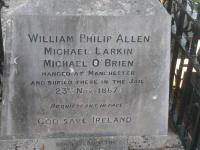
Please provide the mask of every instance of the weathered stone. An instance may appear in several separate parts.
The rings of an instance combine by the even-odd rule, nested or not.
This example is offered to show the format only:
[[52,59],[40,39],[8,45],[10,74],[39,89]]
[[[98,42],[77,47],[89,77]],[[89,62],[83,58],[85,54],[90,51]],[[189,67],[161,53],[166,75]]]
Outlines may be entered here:
[[78,137],[80,138],[65,138],[60,139],[56,138],[52,139],[38,139],[10,140],[1,140],[0,142],[0,146],[1,150],[8,150],[6,149],[13,150],[128,150],[127,143],[127,138],[121,137],[104,137],[86,138],[82,138]]
[[84,1],[78,0],[65,0],[61,1],[49,0],[35,0],[20,4],[7,12],[6,21],[5,59],[6,57],[4,76],[4,96],[2,126],[2,136],[9,137],[25,138],[54,137],[59,134],[70,135],[116,135],[157,137],[167,135],[168,119],[168,97],[170,38],[170,17],[160,5],[157,0],[96,0],[98,1],[88,0]]

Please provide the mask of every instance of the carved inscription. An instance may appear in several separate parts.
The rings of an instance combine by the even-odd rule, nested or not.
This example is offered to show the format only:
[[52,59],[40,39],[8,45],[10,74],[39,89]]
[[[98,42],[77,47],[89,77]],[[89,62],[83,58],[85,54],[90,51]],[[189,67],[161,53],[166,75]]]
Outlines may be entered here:
[[[50,87],[54,88],[51,92],[58,97],[62,96],[67,97],[70,95],[76,95],[80,96],[89,95],[105,96],[120,95],[124,87],[128,85],[131,87],[143,87],[145,83],[145,79],[136,76],[137,72],[135,69],[135,65],[137,64],[136,53],[143,50],[137,48],[143,45],[150,45],[152,41],[151,33],[145,33],[135,34],[133,31],[131,34],[116,32],[112,32],[104,34],[98,34],[92,31],[88,35],[88,33],[81,32],[75,35],[72,33],[60,34],[56,33],[52,34],[44,34],[37,31],[33,31],[31,32],[27,32],[24,37],[30,46],[36,48],[32,50],[38,51],[42,56],[39,64],[42,69],[39,73],[39,77],[44,80],[34,80],[30,81],[30,86],[33,88]],[[75,124],[81,125],[90,124],[98,125],[105,124],[129,124],[134,122],[133,115],[105,115],[103,116],[97,114],[88,118],[83,116],[74,117],[72,116],[67,118],[63,117],[58,118],[52,117],[39,117],[36,123],[40,126],[71,126]],[[82,109],[90,111],[94,109],[97,109],[101,111],[112,109],[122,109],[126,106],[122,103],[96,103],[92,102],[88,103],[72,103],[68,102],[64,103],[55,103],[49,103],[49,112],[53,111],[62,112]]]
[[[112,36],[104,35],[96,35],[92,32],[90,36],[83,33],[80,34],[77,42],[75,37],[71,35],[51,35],[47,36],[34,33],[27,33],[28,42],[32,45],[41,44],[45,46],[39,51],[42,51],[44,56],[43,60],[41,61],[41,65],[44,69],[52,68],[56,71],[47,72],[41,71],[41,77],[59,77],[62,79],[62,77],[81,77],[82,80],[71,79],[67,80],[56,80],[31,81],[31,86],[54,86],[54,85],[58,86],[55,90],[55,94],[59,95],[66,94],[86,94],[84,93],[93,94],[113,94],[119,92],[117,85],[134,84],[137,86],[144,85],[144,79],[139,79],[135,78],[135,71],[130,69],[137,63],[135,59],[135,54],[137,50],[133,45],[137,43],[144,44],[151,44],[151,35],[133,35],[129,36],[121,33],[116,34]],[[79,43],[80,46],[82,42],[83,47],[75,48],[76,47],[65,46],[65,48],[60,48],[59,46],[49,47],[46,46],[46,43],[52,43],[56,45],[58,43],[72,43],[74,42]],[[95,89],[87,88],[87,85],[106,85],[110,83],[117,87],[111,88],[97,88]],[[114,56],[127,56],[131,59],[120,59],[116,60]],[[61,68],[66,68],[70,71],[62,72],[57,71]],[[127,47],[123,48],[117,43],[127,43]],[[85,48],[84,43],[90,44],[94,48]],[[95,79],[91,80],[85,80],[83,76],[88,76]],[[119,80],[114,78],[121,75],[124,79]],[[69,60],[72,56],[78,58],[75,60]],[[112,43],[115,47],[110,48],[109,43]],[[91,61],[86,61],[88,57],[92,57]],[[80,71],[74,71],[78,68],[84,69]],[[107,80],[106,77],[112,77],[112,80]],[[71,88],[70,85],[76,85],[76,88]],[[98,70],[103,66],[104,70]],[[96,43],[100,44],[98,48],[96,45]],[[56,56],[57,60],[53,59],[54,56]],[[80,87],[80,85],[84,85],[84,88]],[[50,55],[51,59],[47,59]],[[82,56],[86,56],[83,59]],[[129,80],[126,79],[128,76]]]
[[[161,32],[160,28],[153,30],[148,29],[153,24],[152,20],[147,17],[145,27],[141,28],[144,20],[127,16],[116,17],[106,16],[46,16],[26,16],[16,16],[13,20],[13,39],[17,39],[13,43],[9,43],[13,52],[10,56],[12,61],[10,67],[14,68],[16,72],[10,72],[14,77],[13,81],[16,86],[13,95],[13,105],[18,110],[24,110],[15,114],[16,111],[11,112],[16,122],[17,132],[26,134],[33,133],[33,136],[62,133],[73,134],[110,134],[137,135],[146,134],[146,130],[139,126],[140,124],[147,125],[147,122],[151,122],[152,126],[157,127],[163,126],[164,122],[160,123],[161,116],[155,117],[154,110],[160,105],[164,107],[161,94],[155,90],[155,80],[159,79],[160,84],[156,85],[161,86],[159,90],[163,91],[165,88],[165,75],[161,73],[162,69],[162,61],[166,65],[165,55],[166,51],[160,48],[164,44],[162,39],[164,34],[157,34],[157,30]],[[27,125],[25,129],[20,127],[21,122]],[[27,25],[20,31],[22,23]],[[135,18],[139,21],[135,23]],[[158,131],[152,130],[153,133]]]

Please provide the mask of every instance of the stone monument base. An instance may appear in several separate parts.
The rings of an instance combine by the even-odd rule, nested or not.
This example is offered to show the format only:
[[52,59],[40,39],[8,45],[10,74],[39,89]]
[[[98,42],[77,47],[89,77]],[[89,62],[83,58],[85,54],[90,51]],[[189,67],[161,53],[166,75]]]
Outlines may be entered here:
[[152,137],[147,136],[127,137],[118,137],[116,136],[112,137],[108,136],[110,137],[85,137],[63,138],[53,138],[31,139],[1,139],[0,142],[0,149],[3,150],[129,150],[142,150],[153,149],[151,150],[161,149],[165,144],[167,137],[168,136],[150,136]]

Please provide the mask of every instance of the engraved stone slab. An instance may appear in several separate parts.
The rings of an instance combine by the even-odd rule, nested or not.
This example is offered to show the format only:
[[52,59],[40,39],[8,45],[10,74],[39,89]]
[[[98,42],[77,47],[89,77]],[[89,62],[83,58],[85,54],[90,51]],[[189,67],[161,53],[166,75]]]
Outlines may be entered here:
[[71,135],[130,135],[134,136],[153,135],[166,135],[168,124],[168,92],[170,40],[170,17],[161,9],[157,0],[137,0],[133,2],[127,1],[112,1],[108,0],[95,2],[88,0],[83,4],[79,1],[66,0],[61,3],[51,0],[49,1],[38,1],[30,2],[23,6],[17,9],[8,16],[5,46],[6,59],[4,75],[5,79],[4,84],[4,96],[2,126],[2,136],[13,136],[22,138],[39,137],[43,137],[60,133]]
[[13,140],[1,140],[0,142],[0,146],[1,150],[8,150],[6,149],[13,150],[128,150],[127,143],[127,138],[119,137],[118,138],[114,137],[98,137],[94,138],[75,138],[55,139],[41,139]]

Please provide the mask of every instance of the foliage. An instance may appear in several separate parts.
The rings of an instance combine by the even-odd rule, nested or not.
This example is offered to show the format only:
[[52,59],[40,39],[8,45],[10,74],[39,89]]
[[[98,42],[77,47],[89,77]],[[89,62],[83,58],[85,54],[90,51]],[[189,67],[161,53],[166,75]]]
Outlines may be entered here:
[[193,3],[200,3],[200,0],[193,0]]
[[192,0],[193,6],[193,8],[199,12],[200,10],[200,0]]

